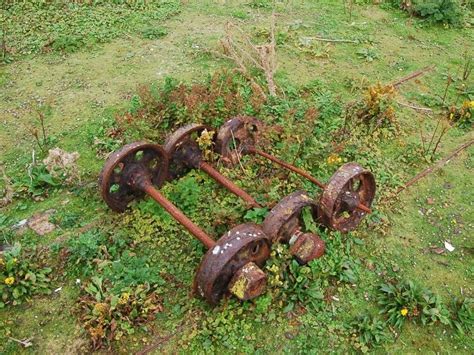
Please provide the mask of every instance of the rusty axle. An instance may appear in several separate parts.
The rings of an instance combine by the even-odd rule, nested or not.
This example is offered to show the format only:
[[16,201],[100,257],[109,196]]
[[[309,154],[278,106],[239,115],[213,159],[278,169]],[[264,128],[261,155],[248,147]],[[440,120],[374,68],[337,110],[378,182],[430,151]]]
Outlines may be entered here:
[[176,220],[181,224],[195,237],[205,245],[208,249],[212,248],[216,244],[214,240],[206,233],[199,227],[195,224],[180,210],[164,196],[149,182],[145,182],[139,186],[140,189],[151,197],[161,206]]
[[[263,157],[291,171],[307,179],[321,188],[321,189],[325,189],[326,185],[322,183],[318,180],[305,171],[292,165],[281,160],[270,154],[258,149],[254,147],[247,147],[247,152],[251,154],[255,154]],[[360,203],[356,207],[365,212],[371,213],[371,209]]]
[[219,184],[235,195],[239,197],[245,201],[250,207],[261,207],[252,196],[239,187],[220,173],[209,164],[207,162],[201,161],[198,168],[204,172],[212,178]]

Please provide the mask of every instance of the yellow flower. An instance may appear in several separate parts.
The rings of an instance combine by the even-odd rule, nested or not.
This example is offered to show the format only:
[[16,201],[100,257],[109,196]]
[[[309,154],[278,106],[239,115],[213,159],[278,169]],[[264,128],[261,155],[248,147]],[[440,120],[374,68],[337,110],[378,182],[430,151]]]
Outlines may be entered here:
[[340,163],[342,162],[342,158],[340,157],[336,154],[331,154],[327,159],[327,163],[331,165],[335,164]]
[[7,277],[9,278],[5,278],[4,283],[7,285],[11,285],[15,282],[15,278],[13,277]]
[[400,310],[400,314],[405,317],[405,315],[406,317],[408,313],[408,309],[406,308],[404,308]]
[[124,292],[120,297],[118,303],[122,305],[127,303],[129,299],[130,295],[128,293]]

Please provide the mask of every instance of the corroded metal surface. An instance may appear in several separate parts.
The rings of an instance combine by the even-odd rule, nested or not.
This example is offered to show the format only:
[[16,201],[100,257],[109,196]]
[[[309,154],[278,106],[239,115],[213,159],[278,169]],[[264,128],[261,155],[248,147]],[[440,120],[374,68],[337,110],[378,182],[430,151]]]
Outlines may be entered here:
[[156,186],[161,186],[167,174],[168,159],[166,154],[162,148],[155,144],[144,142],[135,142],[124,146],[119,150],[111,154],[107,160],[99,176],[99,185],[102,197],[109,207],[113,210],[119,212],[123,212],[132,200],[143,197],[144,193],[136,186],[137,179],[148,179],[153,182]]
[[296,259],[300,265],[306,264],[312,260],[319,258],[324,254],[325,250],[325,244],[323,240],[317,235],[313,233],[304,233],[298,237],[290,248],[290,252]]
[[216,150],[221,156],[224,163],[231,165],[236,164],[242,154],[249,154],[248,148],[256,147],[258,141],[258,137],[262,130],[263,126],[261,122],[257,118],[249,116],[238,116],[229,120],[219,129],[216,141]]
[[260,227],[252,223],[238,225],[225,234],[217,241],[215,246],[207,251],[200,265],[195,277],[194,288],[196,293],[203,297],[211,304],[216,304],[228,291],[229,282],[239,269],[250,262],[254,263],[261,268],[270,255],[270,244],[269,240]]
[[196,238],[202,242],[208,249],[213,247],[215,245],[215,241],[205,232],[201,228],[195,224],[180,210],[157,190],[153,187],[149,181],[140,181],[140,188],[147,194],[151,197],[161,206],[176,220],[185,228]]
[[202,160],[202,153],[196,140],[204,130],[213,131],[210,126],[198,124],[190,124],[176,130],[167,140],[165,144],[164,149],[170,158],[169,171],[168,177],[170,180],[181,176],[191,169],[201,169],[218,183],[228,190],[244,200],[251,207],[261,207],[255,200],[255,199],[231,181],[221,174],[209,164]]
[[362,219],[367,213],[359,208],[360,205],[370,207],[375,195],[376,186],[373,174],[356,163],[347,163],[337,170],[330,180],[323,192],[320,199],[319,216],[321,222],[330,228],[344,232],[355,229]]
[[172,180],[173,179],[178,178],[186,174],[190,169],[198,169],[202,158],[202,153],[196,140],[201,135],[204,130],[210,131],[214,130],[210,126],[199,124],[188,124],[178,129],[168,137],[164,145],[164,151],[168,154],[170,161],[168,170],[169,172],[168,179]]
[[249,262],[240,268],[234,275],[229,283],[228,289],[233,295],[242,301],[249,300],[257,297],[265,291],[267,278],[266,274],[253,262]]
[[311,207],[314,213],[316,213],[317,204],[315,200],[310,197],[305,191],[299,190],[285,197],[275,206],[274,206],[265,219],[262,225],[262,228],[265,234],[274,242],[281,240],[281,241],[288,242],[295,232],[300,229],[302,225],[301,216],[302,209],[306,207]]

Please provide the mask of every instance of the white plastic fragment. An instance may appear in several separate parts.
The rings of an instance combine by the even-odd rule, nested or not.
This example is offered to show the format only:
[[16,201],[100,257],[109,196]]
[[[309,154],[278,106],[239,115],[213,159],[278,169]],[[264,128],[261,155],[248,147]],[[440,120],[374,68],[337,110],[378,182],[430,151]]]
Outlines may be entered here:
[[28,220],[26,219],[24,219],[20,221],[11,227],[13,228],[11,229],[19,229],[24,226],[25,226]]
[[212,250],[213,255],[217,255],[218,254],[220,250],[220,246],[218,245],[214,247],[213,252]]
[[453,245],[447,241],[445,241],[444,244],[445,248],[450,252],[454,251],[455,249]]

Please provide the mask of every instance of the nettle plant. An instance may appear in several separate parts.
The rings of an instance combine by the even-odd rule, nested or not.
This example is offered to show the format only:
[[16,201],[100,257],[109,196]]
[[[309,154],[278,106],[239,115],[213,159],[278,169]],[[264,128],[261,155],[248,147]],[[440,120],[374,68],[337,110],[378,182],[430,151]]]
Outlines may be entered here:
[[382,309],[379,313],[387,315],[389,323],[401,328],[407,319],[416,322],[420,322],[424,325],[429,324],[441,323],[447,325],[451,324],[449,311],[442,301],[440,297],[432,292],[428,289],[420,287],[411,281],[403,281],[395,284],[382,284],[379,289],[380,293],[378,302]]
[[1,296],[0,303],[0,309],[8,305],[17,305],[28,300],[32,296],[38,294],[47,294],[51,293],[49,286],[50,280],[47,275],[53,270],[50,268],[42,268],[34,264],[22,250],[20,244],[15,244],[12,249],[4,253],[0,260],[0,292]]

